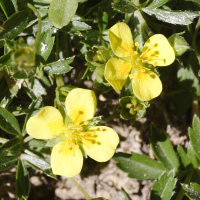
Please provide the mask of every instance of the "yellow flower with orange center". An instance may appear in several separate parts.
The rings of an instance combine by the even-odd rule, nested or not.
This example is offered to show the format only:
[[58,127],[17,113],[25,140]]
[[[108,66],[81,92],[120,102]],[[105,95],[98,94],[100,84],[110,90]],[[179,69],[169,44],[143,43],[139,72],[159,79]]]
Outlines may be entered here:
[[53,147],[51,155],[51,166],[54,174],[61,175],[68,177],[72,177],[76,175],[81,171],[83,163],[83,154],[87,153],[86,154],[95,160],[99,162],[103,162],[107,161],[112,157],[119,142],[119,138],[116,132],[112,129],[108,127],[104,126],[97,126],[86,128],[92,118],[93,118],[96,111],[96,98],[94,92],[90,90],[77,88],[70,91],[66,99],[65,104],[67,114],[72,120],[66,124],[64,124],[62,115],[56,108],[49,106],[42,108],[38,114],[34,116],[29,118],[26,127],[28,134],[37,139],[50,139],[62,136],[62,141],[58,143]]
[[153,65],[154,67],[159,66],[165,66],[169,65],[174,62],[175,58],[175,54],[173,49],[169,43],[166,37],[161,34],[156,34],[149,38],[144,45],[141,53],[137,50],[140,44],[137,42],[134,43],[131,32],[130,28],[126,24],[121,22],[116,24],[110,28],[108,34],[111,46],[114,53],[118,58],[113,58],[108,61],[105,67],[104,75],[106,80],[110,83],[113,88],[117,91],[121,90],[127,80],[128,76],[131,78],[133,91],[137,98],[143,101],[148,101],[156,97],[161,93],[162,89],[162,84],[157,74],[150,70],[149,68],[145,67],[145,63]]

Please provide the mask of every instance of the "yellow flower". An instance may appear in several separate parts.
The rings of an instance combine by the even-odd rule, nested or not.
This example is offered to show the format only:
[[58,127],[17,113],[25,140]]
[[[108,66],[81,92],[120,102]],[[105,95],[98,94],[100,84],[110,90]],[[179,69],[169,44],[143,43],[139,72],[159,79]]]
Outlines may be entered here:
[[66,99],[65,104],[66,109],[67,113],[71,119],[71,122],[66,125],[63,122],[63,118],[60,112],[56,108],[49,106],[44,107],[38,114],[34,116],[29,118],[26,128],[28,134],[37,139],[50,139],[54,138],[58,136],[63,136],[65,140],[55,145],[52,150],[51,157],[51,166],[54,174],[61,175],[68,177],[72,177],[80,173],[83,163],[83,154],[82,156],[83,149],[86,154],[95,160],[99,162],[103,162],[107,161],[112,157],[119,142],[119,138],[116,132],[112,129],[108,127],[104,126],[98,126],[90,127],[88,130],[83,128],[88,124],[88,120],[91,120],[94,116],[96,109],[96,98],[94,92],[90,90],[77,88],[70,91]]
[[117,91],[121,90],[125,83],[128,76],[132,79],[132,85],[133,91],[137,98],[143,101],[148,101],[156,97],[161,93],[162,89],[162,84],[159,78],[156,73],[145,67],[145,63],[152,64],[154,67],[159,66],[166,66],[171,64],[175,59],[175,54],[173,49],[170,45],[166,37],[160,34],[156,34],[149,38],[145,44],[141,53],[141,55],[138,51],[139,42],[133,42],[131,31],[129,27],[124,23],[118,23],[113,26],[109,30],[108,34],[112,49],[114,53],[118,58],[113,58],[108,61],[105,67],[104,75],[106,80],[110,83],[113,88]]

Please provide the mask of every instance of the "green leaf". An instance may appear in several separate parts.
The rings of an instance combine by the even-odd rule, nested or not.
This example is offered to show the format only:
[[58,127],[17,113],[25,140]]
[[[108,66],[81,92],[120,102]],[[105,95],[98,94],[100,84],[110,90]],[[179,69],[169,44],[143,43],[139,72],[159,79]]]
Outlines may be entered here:
[[199,15],[193,12],[185,11],[168,11],[160,9],[155,9],[143,8],[142,11],[151,16],[153,16],[157,18],[158,20],[169,23],[174,24],[184,25],[188,25],[192,23],[193,19],[199,16]]
[[162,174],[165,170],[163,166],[159,163],[152,159],[146,156],[135,153],[132,152],[132,154],[120,153],[116,153],[113,158],[117,163],[117,167],[122,170],[122,171],[127,172],[129,177],[141,180],[151,180],[156,179],[162,175]]
[[28,16],[29,12],[27,11],[21,11],[14,14],[6,21],[1,25],[2,30],[0,32],[0,39],[3,38],[14,39],[16,37],[24,30],[28,23]]
[[175,169],[176,174],[179,171],[180,165],[179,161],[175,152],[170,142],[165,133],[161,133],[153,126],[151,131],[152,133],[152,135],[150,141],[152,149],[156,157],[163,165],[168,171],[170,171],[174,169]]
[[47,147],[52,147],[61,142],[65,141],[66,140],[66,136],[65,135],[61,135],[59,136],[58,136],[49,140],[46,144]]
[[3,10],[5,15],[6,15],[7,18],[14,13],[15,13],[15,9],[11,0],[1,0],[0,3],[0,5],[2,9]]
[[177,151],[180,161],[181,164],[183,168],[185,168],[189,166],[191,164],[190,159],[189,160],[187,154],[181,146],[178,146]]
[[98,198],[94,198],[89,200],[107,200],[107,199],[100,197]]
[[200,4],[200,1],[198,0],[183,0],[185,1],[194,2],[198,4]]
[[131,198],[130,197],[124,189],[123,187],[122,189],[122,193],[124,194],[125,198],[124,200],[131,200]]
[[149,6],[146,8],[153,9],[159,7],[163,5],[169,1],[170,0],[153,0]]
[[197,157],[200,159],[200,120],[196,115],[193,117],[192,128],[189,128],[189,136],[191,143],[192,146]]
[[26,162],[34,168],[38,170],[41,170],[49,176],[53,178],[55,178],[55,175],[52,173],[50,164],[45,161],[44,160],[34,156],[26,154],[22,154],[22,158],[26,160]]
[[14,116],[9,112],[5,109],[4,108],[0,108],[0,128],[7,132],[8,133],[16,135],[20,135],[21,134],[21,130],[20,130],[18,122]]
[[73,61],[74,57],[71,57],[66,59],[60,60],[56,62],[51,63],[45,66],[44,67],[44,71],[49,74],[51,75],[52,74],[63,74],[68,72],[73,68],[68,65]]
[[186,191],[186,195],[191,199],[194,200],[200,200],[200,185],[199,185],[195,183],[190,183],[190,185],[184,184],[182,184],[183,189]]
[[19,138],[14,138],[1,145],[0,148],[0,171],[4,170],[15,165],[21,152],[20,149],[20,142],[21,142]]
[[0,57],[0,71],[2,71],[4,67],[5,66],[11,62],[11,57],[12,51],[9,52],[4,55]]
[[98,9],[98,13],[97,17],[99,30],[101,31],[101,32],[105,30],[108,24],[108,15],[105,11],[104,13],[100,7]]
[[168,38],[169,43],[171,44],[175,52],[176,56],[180,56],[188,50],[192,49],[190,47],[184,38],[179,35],[181,34],[176,34],[178,33],[174,34]]
[[35,78],[33,82],[33,86],[32,90],[36,97],[38,97],[42,95],[46,95],[46,93],[47,95],[46,90],[43,86],[38,79]]
[[114,0],[114,2],[113,7],[118,10],[124,13],[135,13],[133,12],[137,10],[137,9],[136,5],[132,2],[134,1],[124,0]]
[[198,161],[193,148],[191,144],[191,142],[189,142],[187,149],[187,155],[194,169],[197,169],[199,166]]
[[28,141],[28,145],[34,147],[44,147],[46,143],[47,142],[43,140],[33,139]]
[[[47,60],[50,54],[54,44],[54,41],[55,37],[51,37],[52,33],[51,34],[51,29],[46,30],[48,31],[42,33],[40,37],[40,40],[37,47],[36,54],[42,57],[44,60],[45,61]],[[40,57],[39,59],[41,59]]]
[[50,2],[49,15],[49,19],[50,21],[55,27],[60,29],[68,24],[72,18],[75,14],[78,7],[78,0],[72,0],[74,1],[68,0],[52,0],[51,4]]
[[29,195],[30,188],[29,175],[23,160],[19,160],[18,163],[16,177],[16,192],[19,198],[22,198],[27,199]]
[[14,74],[12,77],[18,79],[28,79],[32,78],[35,74],[35,73],[36,72],[34,68],[31,72],[29,72],[25,70],[18,71],[15,73]]
[[175,173],[174,170],[171,171],[167,173],[166,171],[157,181],[155,181],[152,187],[151,193],[150,200],[170,200],[174,193],[173,191],[176,185],[177,180],[174,177]]

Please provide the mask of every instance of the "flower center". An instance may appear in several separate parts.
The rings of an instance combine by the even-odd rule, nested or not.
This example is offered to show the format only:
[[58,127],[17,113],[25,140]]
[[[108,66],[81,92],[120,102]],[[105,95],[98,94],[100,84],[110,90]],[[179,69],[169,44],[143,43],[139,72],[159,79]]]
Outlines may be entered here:
[[77,148],[79,148],[79,145],[82,144],[86,145],[88,148],[90,145],[91,144],[96,144],[100,145],[101,143],[96,140],[97,136],[95,132],[93,131],[88,131],[90,130],[85,131],[84,128],[88,123],[89,122],[84,122],[80,124],[74,124],[72,123],[67,126],[65,126],[63,131],[62,131],[61,135],[64,135],[66,138],[65,142],[67,143],[69,149],[72,150],[75,144],[76,149]]

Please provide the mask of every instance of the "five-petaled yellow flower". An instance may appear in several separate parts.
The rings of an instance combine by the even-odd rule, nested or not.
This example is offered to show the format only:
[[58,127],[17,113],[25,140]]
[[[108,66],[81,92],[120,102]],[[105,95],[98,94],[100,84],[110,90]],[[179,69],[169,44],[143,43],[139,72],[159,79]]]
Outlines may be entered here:
[[114,53],[118,58],[113,58],[108,61],[105,67],[105,71],[104,75],[106,80],[110,83],[113,88],[117,91],[121,90],[125,83],[128,76],[132,79],[132,85],[133,91],[137,98],[143,101],[148,101],[156,97],[161,93],[162,89],[162,84],[159,78],[156,73],[145,67],[145,63],[152,64],[154,67],[159,66],[166,66],[171,64],[175,59],[175,54],[173,49],[170,45],[166,37],[160,34],[156,34],[149,38],[145,44],[141,53],[138,52],[139,43],[133,41],[131,31],[129,27],[124,23],[117,23],[109,29],[108,34],[112,49]]
[[61,114],[56,108],[49,106],[44,107],[38,114],[34,116],[29,118],[26,128],[28,134],[37,139],[51,139],[61,135],[65,136],[65,140],[55,145],[52,150],[51,157],[51,166],[54,174],[61,175],[68,177],[72,177],[78,174],[81,170],[83,164],[83,160],[82,149],[83,148],[87,155],[97,161],[102,162],[108,161],[112,157],[119,142],[119,138],[116,132],[112,129],[108,127],[104,126],[96,126],[92,127],[87,130],[84,130],[84,126],[88,124],[88,120],[90,120],[93,118],[96,111],[96,98],[94,92],[90,90],[77,88],[70,91],[66,99],[65,104],[66,110],[68,115],[71,119],[71,122],[65,125]]

